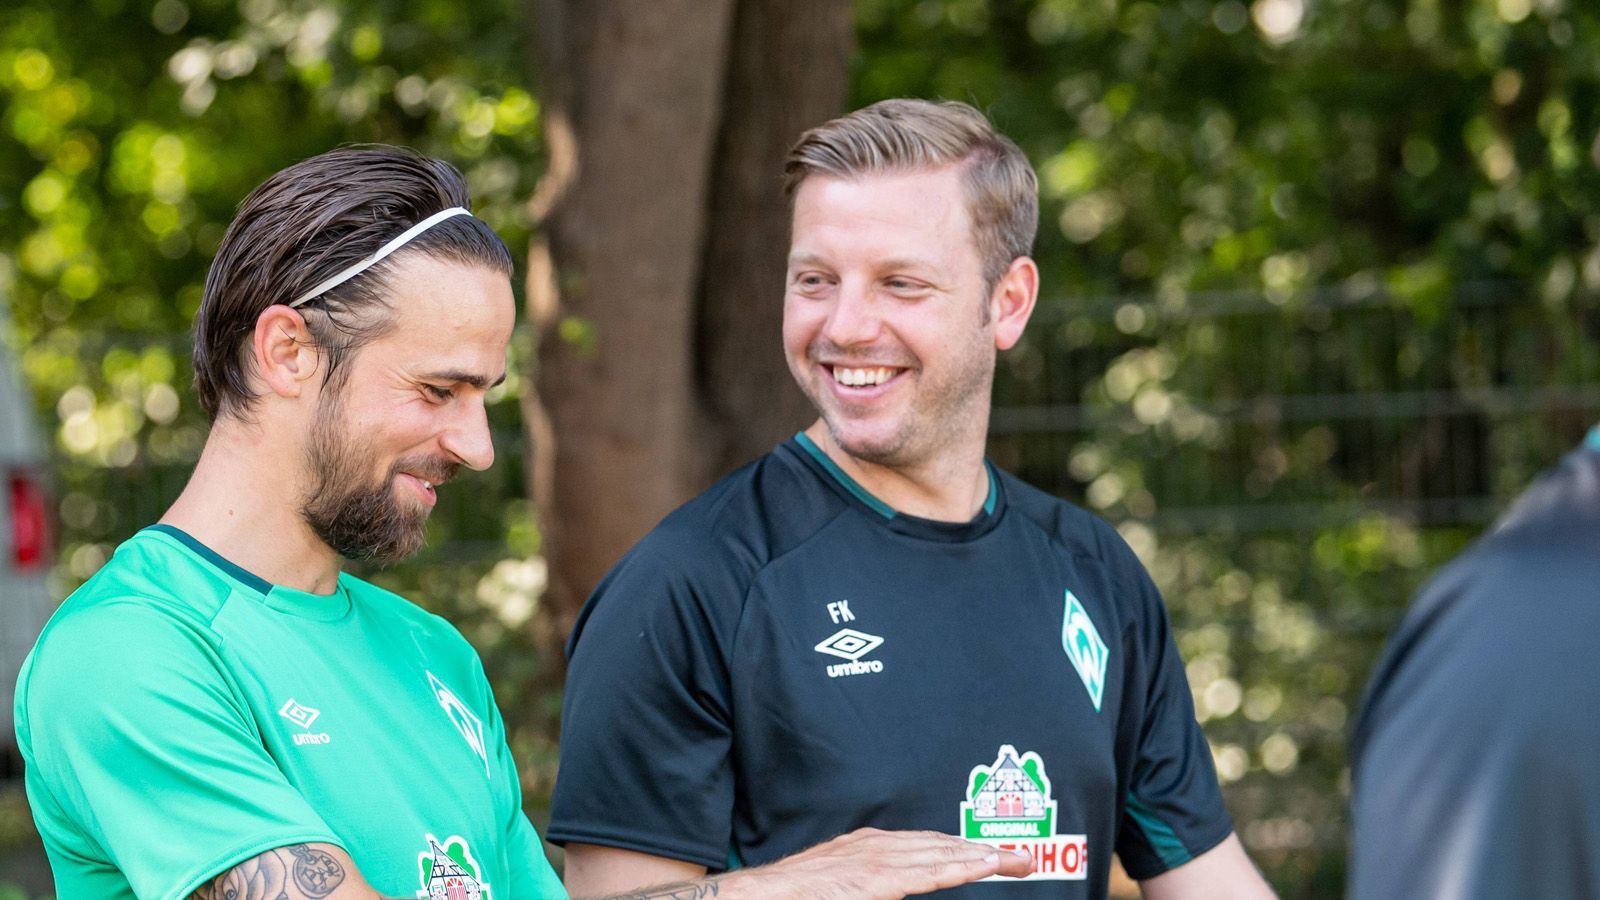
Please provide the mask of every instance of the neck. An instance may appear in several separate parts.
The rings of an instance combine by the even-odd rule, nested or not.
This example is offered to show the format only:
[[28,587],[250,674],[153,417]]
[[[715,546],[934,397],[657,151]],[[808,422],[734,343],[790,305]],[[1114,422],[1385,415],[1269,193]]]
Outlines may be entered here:
[[976,517],[988,498],[989,476],[984,463],[983,435],[958,441],[935,457],[906,465],[878,464],[854,457],[837,444],[823,421],[818,420],[804,432],[843,471],[875,497],[900,513],[937,521],[964,522]]
[[268,444],[263,426],[231,420],[218,420],[209,435],[198,465],[181,495],[159,521],[185,531],[228,560],[274,584],[316,594],[332,593],[340,571],[340,557],[311,530],[299,513],[300,499],[298,458]]

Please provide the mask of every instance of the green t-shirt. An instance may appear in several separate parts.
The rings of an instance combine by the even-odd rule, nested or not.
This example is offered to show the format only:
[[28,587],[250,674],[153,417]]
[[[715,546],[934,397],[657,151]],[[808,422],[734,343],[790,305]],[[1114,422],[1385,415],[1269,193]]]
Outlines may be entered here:
[[520,804],[520,787],[500,717],[476,652],[447,622],[388,592],[343,574],[333,595],[318,596],[272,585],[228,562],[176,528],[154,525],[125,542],[106,566],[62,605],[25,664],[16,693],[17,738],[26,763],[26,789],[62,898],[183,898],[220,872],[269,849],[306,841],[342,846],[374,889],[393,897],[474,896],[458,885],[475,880],[482,900],[566,897]]

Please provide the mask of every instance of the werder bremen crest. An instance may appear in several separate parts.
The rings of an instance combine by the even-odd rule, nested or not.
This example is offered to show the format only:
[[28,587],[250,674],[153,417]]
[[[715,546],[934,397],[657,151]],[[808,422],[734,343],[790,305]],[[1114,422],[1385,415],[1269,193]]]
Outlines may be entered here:
[[965,801],[961,803],[961,835],[967,839],[1009,850],[1025,850],[1033,857],[1034,867],[1027,879],[1056,880],[1084,880],[1087,875],[1087,850],[1085,834],[1057,834],[1058,808],[1043,760],[1037,752],[1018,753],[1013,744],[1000,746],[994,764],[974,766],[969,775]]
[[465,839],[458,836],[451,836],[445,840],[442,847],[433,834],[426,834],[429,850],[419,853],[418,859],[421,887],[415,895],[420,900],[492,900],[489,884],[482,881],[482,870],[470,850]]
[[1066,593],[1062,635],[1063,649],[1080,676],[1096,711],[1101,709],[1109,657],[1109,649],[1080,601],[1069,589]]

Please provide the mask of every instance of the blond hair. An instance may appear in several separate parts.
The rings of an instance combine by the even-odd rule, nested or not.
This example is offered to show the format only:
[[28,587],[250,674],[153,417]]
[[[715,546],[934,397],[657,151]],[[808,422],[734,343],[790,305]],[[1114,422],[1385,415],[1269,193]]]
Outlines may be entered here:
[[961,164],[967,205],[986,283],[992,287],[1017,257],[1030,255],[1038,221],[1038,186],[1036,174],[1015,143],[995,131],[983,114],[965,103],[950,101],[937,103],[916,99],[884,100],[806,131],[790,151],[785,166],[785,194],[792,199],[803,181],[814,174],[850,179],[864,175]]

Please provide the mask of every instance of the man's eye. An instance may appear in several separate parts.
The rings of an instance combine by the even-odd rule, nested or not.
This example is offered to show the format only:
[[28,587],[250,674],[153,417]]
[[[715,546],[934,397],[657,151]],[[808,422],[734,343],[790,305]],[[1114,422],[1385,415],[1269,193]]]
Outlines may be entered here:
[[444,401],[450,399],[453,395],[453,390],[449,388],[445,388],[425,383],[422,387],[425,393],[431,398],[438,401]]

